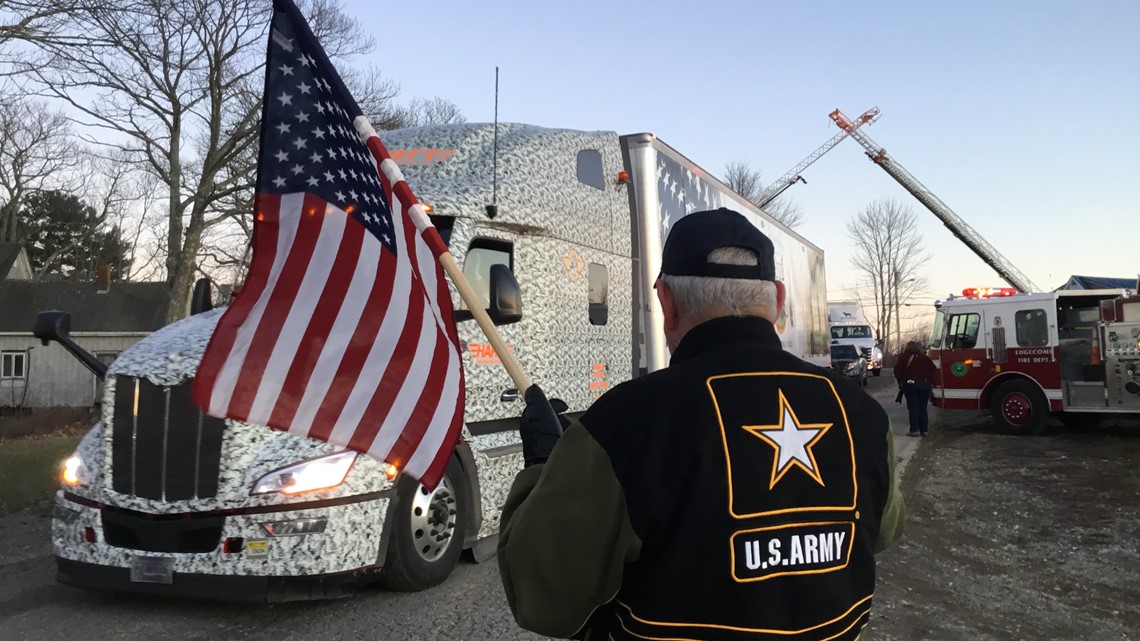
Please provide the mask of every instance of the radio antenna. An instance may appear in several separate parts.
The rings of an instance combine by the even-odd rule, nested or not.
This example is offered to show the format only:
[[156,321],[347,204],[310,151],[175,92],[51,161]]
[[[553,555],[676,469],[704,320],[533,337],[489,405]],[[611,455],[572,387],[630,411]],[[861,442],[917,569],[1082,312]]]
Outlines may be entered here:
[[497,150],[498,128],[498,107],[499,85],[499,67],[495,66],[494,121],[493,146],[493,196],[492,203],[486,207],[488,217],[493,219],[497,214]]

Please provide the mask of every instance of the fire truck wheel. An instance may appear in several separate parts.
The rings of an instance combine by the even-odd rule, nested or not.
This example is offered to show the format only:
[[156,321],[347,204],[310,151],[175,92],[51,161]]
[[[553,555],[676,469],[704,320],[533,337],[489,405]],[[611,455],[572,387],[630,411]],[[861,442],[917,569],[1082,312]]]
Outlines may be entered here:
[[397,488],[397,502],[393,521],[385,526],[393,528],[380,583],[387,588],[400,591],[419,591],[442,583],[452,572],[463,549],[467,518],[465,506],[469,505],[466,477],[461,466],[453,457],[447,467],[443,478],[433,492],[429,491],[420,483],[408,477],[401,478]]
[[1012,380],[1001,385],[994,394],[992,400],[992,416],[999,426],[1008,432],[1016,434],[1036,434],[1042,429],[1049,412],[1047,399],[1036,385],[1026,380]]

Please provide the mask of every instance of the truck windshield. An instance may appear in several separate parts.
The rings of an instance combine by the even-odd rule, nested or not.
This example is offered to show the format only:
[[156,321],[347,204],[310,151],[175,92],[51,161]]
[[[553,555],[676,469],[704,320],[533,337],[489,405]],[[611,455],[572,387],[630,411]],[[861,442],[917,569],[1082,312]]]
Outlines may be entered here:
[[934,324],[932,332],[932,339],[931,346],[937,348],[941,346],[945,323],[945,315],[943,311],[939,310],[935,314]]
[[872,338],[871,328],[865,325],[863,326],[837,326],[831,328],[831,333],[832,339],[855,338]]
[[429,215],[430,220],[437,230],[446,246],[450,247],[450,238],[454,224],[455,218],[451,216]]

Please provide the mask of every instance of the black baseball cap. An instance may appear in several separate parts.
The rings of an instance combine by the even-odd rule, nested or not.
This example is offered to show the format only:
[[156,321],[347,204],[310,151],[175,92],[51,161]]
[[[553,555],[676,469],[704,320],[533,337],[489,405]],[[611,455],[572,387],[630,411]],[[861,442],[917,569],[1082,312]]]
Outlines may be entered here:
[[[762,280],[775,281],[774,248],[773,242],[741,213],[725,208],[698,212],[684,216],[673,225],[663,249],[661,273],[670,275]],[[723,247],[738,247],[754,251],[758,260],[758,265],[727,265],[708,262],[708,256],[714,250]]]

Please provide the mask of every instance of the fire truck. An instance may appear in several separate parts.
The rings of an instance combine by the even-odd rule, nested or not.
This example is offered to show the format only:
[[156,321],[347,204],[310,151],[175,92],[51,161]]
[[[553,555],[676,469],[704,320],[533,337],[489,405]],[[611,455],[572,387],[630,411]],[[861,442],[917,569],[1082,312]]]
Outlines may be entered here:
[[930,356],[937,366],[933,404],[944,409],[989,409],[995,422],[1009,432],[1026,434],[1039,432],[1051,412],[1068,426],[1090,426],[1111,415],[1131,414],[1140,416],[1140,298],[1127,290],[1066,290],[1044,293],[1020,294],[1013,288],[973,288],[964,290],[960,296],[938,303]]

